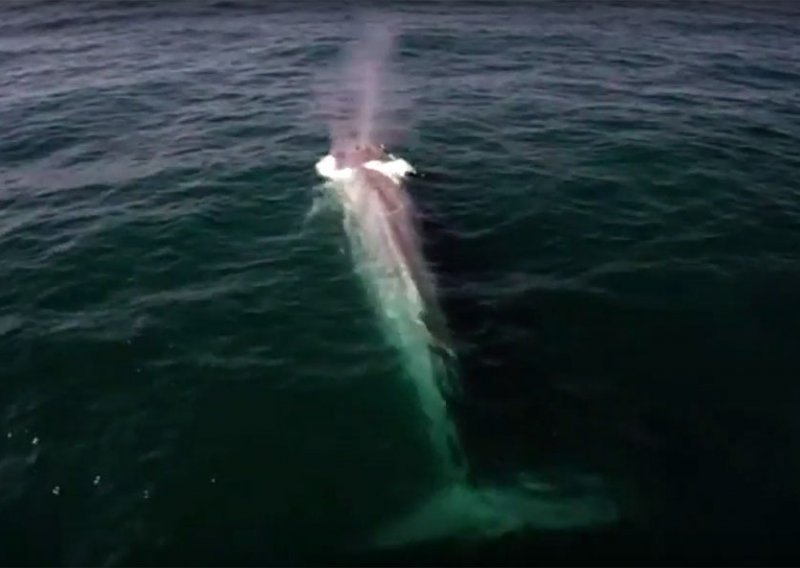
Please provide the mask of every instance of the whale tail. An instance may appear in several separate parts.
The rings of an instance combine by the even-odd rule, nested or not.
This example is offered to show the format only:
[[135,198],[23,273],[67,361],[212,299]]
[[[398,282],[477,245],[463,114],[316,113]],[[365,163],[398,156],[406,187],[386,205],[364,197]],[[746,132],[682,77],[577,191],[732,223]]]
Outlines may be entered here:
[[557,488],[542,480],[526,474],[510,485],[478,487],[465,483],[455,483],[440,490],[415,509],[376,531],[368,547],[378,550],[386,550],[448,539],[466,541],[500,537],[510,533],[527,530],[568,530],[610,525],[619,519],[616,505],[603,492],[596,479],[584,476],[575,479],[568,489],[564,487]]

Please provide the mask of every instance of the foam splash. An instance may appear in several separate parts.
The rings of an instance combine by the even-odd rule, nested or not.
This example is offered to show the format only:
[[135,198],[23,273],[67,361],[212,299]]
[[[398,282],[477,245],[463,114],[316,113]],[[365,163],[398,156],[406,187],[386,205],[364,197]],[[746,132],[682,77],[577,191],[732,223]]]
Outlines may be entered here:
[[[365,163],[364,167],[382,174],[398,183],[407,177],[417,171],[404,159],[391,156],[388,160],[383,161],[379,160],[372,160]],[[338,182],[342,182],[351,181],[355,172],[354,168],[345,167],[339,168],[334,155],[328,154],[317,162],[315,168],[319,175],[331,181]]]
[[337,182],[343,182],[351,180],[354,174],[353,168],[338,168],[336,160],[332,155],[328,154],[317,162],[315,167],[318,174],[330,181]]

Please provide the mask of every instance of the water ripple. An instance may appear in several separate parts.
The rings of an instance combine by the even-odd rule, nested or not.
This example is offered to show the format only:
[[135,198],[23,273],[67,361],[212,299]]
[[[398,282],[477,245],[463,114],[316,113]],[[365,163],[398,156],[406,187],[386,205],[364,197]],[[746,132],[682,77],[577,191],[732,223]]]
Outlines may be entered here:
[[[405,497],[406,485],[424,477],[425,424],[408,409],[416,408],[352,265],[338,212],[308,217],[318,189],[312,165],[326,149],[328,136],[313,99],[352,24],[348,10],[312,10],[288,3],[89,3],[82,9],[50,2],[5,2],[0,9],[0,353],[4,364],[0,413],[0,513],[20,521],[0,544],[29,542],[31,533],[64,546],[57,559],[35,551],[25,558],[40,563],[124,563],[168,561],[170,547],[219,542],[219,532],[238,534],[243,557],[284,560],[286,547],[307,548],[341,542]],[[397,56],[403,94],[415,102],[413,117],[392,126],[409,134],[397,150],[425,174],[411,189],[435,226],[424,237],[469,368],[489,371],[463,379],[469,388],[507,389],[516,411],[463,422],[477,453],[502,462],[548,462],[569,449],[581,463],[603,464],[653,497],[630,515],[652,507],[659,522],[681,519],[680,527],[745,526],[753,517],[785,530],[774,509],[797,507],[789,487],[799,468],[789,461],[764,470],[744,465],[799,455],[796,414],[797,244],[800,234],[797,8],[792,2],[687,3],[643,7],[631,2],[601,2],[576,9],[563,2],[448,3],[432,1],[392,7],[405,22]],[[541,393],[549,382],[570,386],[570,397]],[[696,432],[731,432],[730,440],[714,445]],[[56,514],[67,533],[41,529]],[[662,460],[679,480],[651,468]],[[194,559],[236,562],[198,552]],[[755,498],[740,492],[756,482]]]

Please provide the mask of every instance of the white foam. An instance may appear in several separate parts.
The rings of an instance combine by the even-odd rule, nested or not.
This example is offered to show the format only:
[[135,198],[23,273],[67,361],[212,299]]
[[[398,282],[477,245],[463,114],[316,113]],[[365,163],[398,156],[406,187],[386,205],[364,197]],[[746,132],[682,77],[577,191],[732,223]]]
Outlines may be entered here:
[[398,158],[385,161],[373,160],[365,163],[364,167],[380,173],[392,179],[397,182],[403,179],[409,174],[415,172],[414,168],[405,160]]
[[[382,174],[397,182],[403,179],[409,174],[415,172],[414,168],[404,159],[391,156],[391,159],[385,160],[372,160],[365,163],[364,167]],[[328,154],[319,160],[316,164],[315,168],[319,175],[331,181],[347,181],[353,178],[354,168],[345,167],[341,168],[337,167],[337,162],[334,156]]]
[[315,167],[319,175],[331,181],[346,181],[352,178],[353,172],[352,168],[338,168],[335,157],[329,154],[318,161]]

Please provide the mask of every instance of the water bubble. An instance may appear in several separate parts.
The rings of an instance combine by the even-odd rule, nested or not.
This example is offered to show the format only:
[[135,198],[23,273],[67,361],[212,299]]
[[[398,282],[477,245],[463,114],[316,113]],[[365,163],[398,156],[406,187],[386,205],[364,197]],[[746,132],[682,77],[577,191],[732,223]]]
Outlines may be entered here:
[[214,477],[213,476],[210,480],[212,484],[216,483],[216,478]]
[[8,432],[7,434],[7,438],[10,439],[11,439],[13,435],[12,432]]
[[34,437],[32,440],[32,445],[37,445],[39,441],[38,437]]
[[143,498],[145,499],[149,499],[150,495],[149,490],[144,490],[143,493]]
[[100,475],[96,475],[93,481],[93,485],[97,486],[100,483],[101,477]]
[[52,492],[53,495],[58,496],[60,493],[60,486],[57,485],[53,487]]

